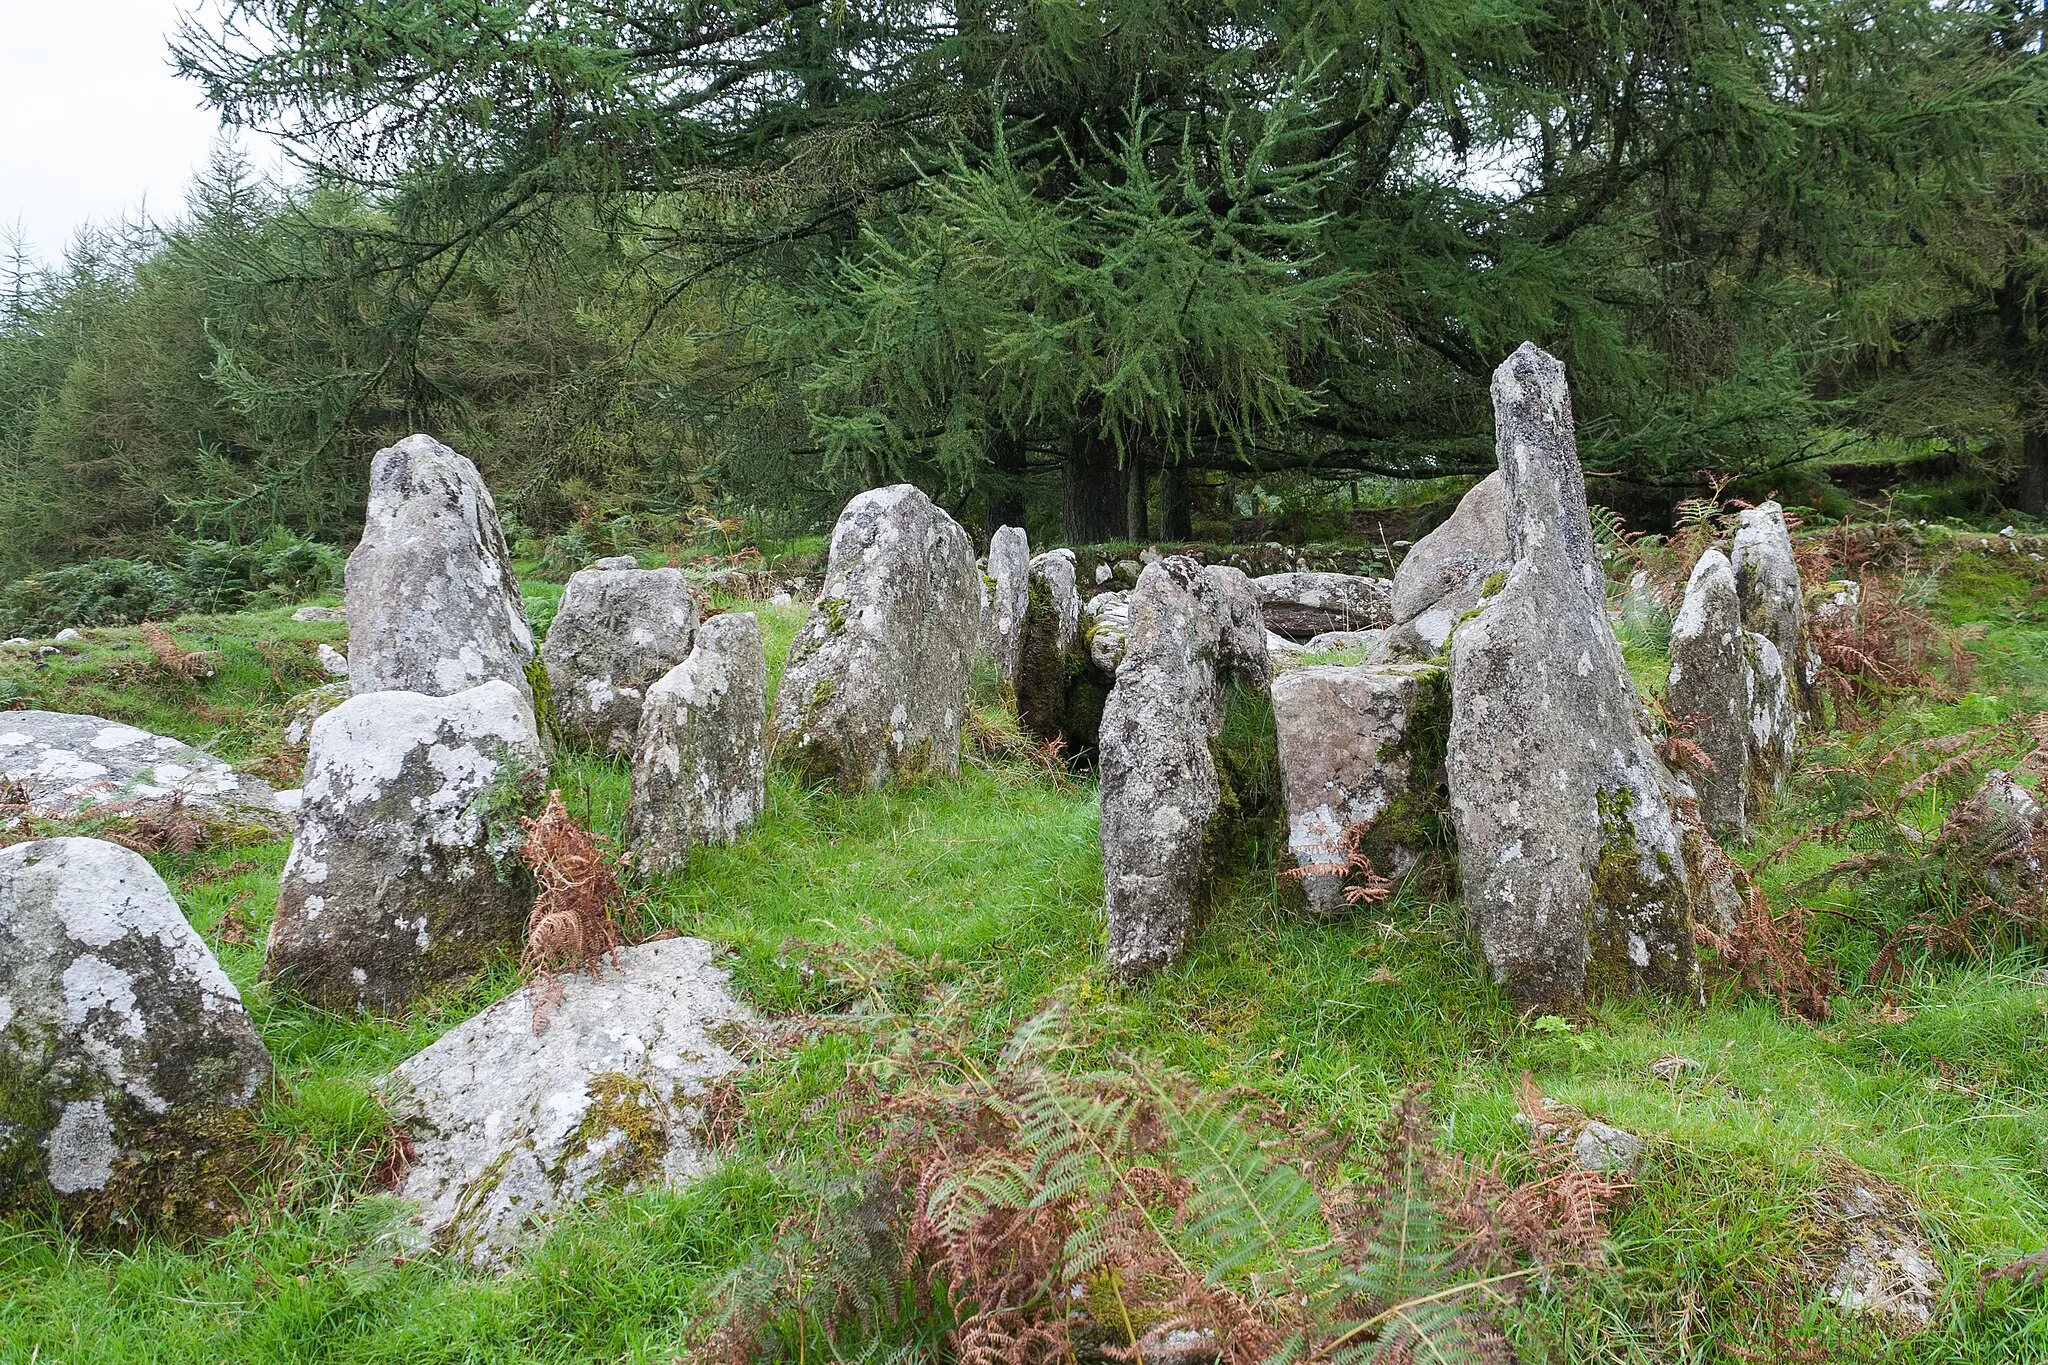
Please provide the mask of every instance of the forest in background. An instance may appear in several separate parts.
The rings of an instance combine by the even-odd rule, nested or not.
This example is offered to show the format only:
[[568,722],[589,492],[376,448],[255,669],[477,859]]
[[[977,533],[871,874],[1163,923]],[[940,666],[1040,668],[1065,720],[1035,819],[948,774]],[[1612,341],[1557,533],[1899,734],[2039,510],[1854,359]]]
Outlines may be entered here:
[[679,3],[675,0],[241,0],[187,24],[174,56],[228,122],[283,138],[304,174],[280,188],[221,156],[177,222],[85,231],[54,268],[14,257],[0,290],[0,581],[108,555],[198,572],[265,547],[271,577],[328,573],[319,546],[353,539],[372,451],[422,429],[477,458],[518,530],[655,541],[736,516],[758,535],[816,530],[856,488],[910,478],[974,525],[1024,522],[1039,540],[1187,539],[1201,524],[1300,535],[1361,503],[1411,501],[1493,464],[1487,375],[1525,337],[1566,359],[1595,494],[1651,528],[1679,501],[1744,479],[1824,504],[1831,470],[1935,471],[1942,483],[1920,514],[2039,515],[2048,507],[2048,6],[2023,0],[1673,3],[1274,0]]

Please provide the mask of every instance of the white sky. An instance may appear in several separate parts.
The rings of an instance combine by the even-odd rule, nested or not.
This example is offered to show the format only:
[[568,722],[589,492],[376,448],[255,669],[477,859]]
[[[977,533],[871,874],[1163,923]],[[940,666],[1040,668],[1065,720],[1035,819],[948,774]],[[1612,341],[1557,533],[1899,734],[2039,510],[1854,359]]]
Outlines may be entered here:
[[[181,214],[188,184],[220,136],[216,115],[200,106],[200,89],[173,76],[167,38],[193,0],[0,0],[0,228],[21,227],[34,254],[54,264],[78,227],[87,221],[110,222],[146,208],[150,218],[163,222]],[[274,173],[279,167],[275,155],[259,159],[259,167]]]

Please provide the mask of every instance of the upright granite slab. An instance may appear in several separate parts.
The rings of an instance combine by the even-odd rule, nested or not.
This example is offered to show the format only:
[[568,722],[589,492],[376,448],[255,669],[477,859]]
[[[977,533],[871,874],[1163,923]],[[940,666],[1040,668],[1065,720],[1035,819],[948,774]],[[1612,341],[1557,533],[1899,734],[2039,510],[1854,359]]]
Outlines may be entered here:
[[1001,526],[991,539],[985,578],[986,598],[980,626],[980,645],[982,652],[994,661],[1001,682],[1014,690],[1017,681],[1029,595],[1031,557],[1027,535],[1021,527]]
[[567,740],[600,753],[625,754],[632,752],[646,690],[689,655],[698,620],[698,602],[686,577],[674,568],[642,570],[628,563],[625,567],[596,567],[571,574],[540,652],[546,669],[553,723]]
[[1774,500],[1740,511],[1730,559],[1735,573],[1745,627],[1765,637],[1774,645],[1802,710],[1811,703],[1805,597],[1794,548],[1782,508]]
[[1057,549],[1035,556],[1030,562],[1026,610],[1021,634],[1016,689],[1019,720],[1026,732],[1040,739],[1073,739],[1068,703],[1078,670],[1087,663],[1081,627],[1083,610],[1077,587],[1074,551]]
[[649,689],[634,753],[626,832],[627,848],[644,869],[667,871],[683,867],[693,847],[729,843],[759,816],[765,801],[765,711],[766,663],[758,620],[751,612],[714,616],[700,627],[692,654]]

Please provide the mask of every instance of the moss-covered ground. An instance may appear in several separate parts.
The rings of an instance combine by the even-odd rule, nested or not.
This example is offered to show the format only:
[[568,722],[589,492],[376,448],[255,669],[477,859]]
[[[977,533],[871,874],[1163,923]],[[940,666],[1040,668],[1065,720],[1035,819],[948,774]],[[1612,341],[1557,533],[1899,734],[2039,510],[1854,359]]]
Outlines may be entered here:
[[[1547,1094],[1642,1135],[1650,1144],[1636,1195],[1614,1220],[1613,1266],[1569,1296],[1532,1295],[1513,1321],[1518,1350],[1529,1361],[1724,1361],[1785,1359],[1784,1333],[1818,1358],[1982,1363],[2048,1359],[2048,1303],[2040,1291],[1996,1285],[1979,1304],[1978,1273],[2048,1244],[2048,961],[2028,943],[1908,963],[1897,981],[1860,986],[1870,945],[1823,919],[1816,946],[1841,957],[1845,988],[1821,1025],[1722,984],[1705,1010],[1641,1000],[1609,1001],[1584,1020],[1521,1016],[1491,989],[1455,908],[1405,893],[1336,924],[1303,922],[1284,910],[1269,873],[1236,885],[1200,931],[1184,964],[1141,986],[1113,985],[1099,962],[1103,926],[1093,787],[1022,758],[970,758],[957,778],[852,798],[777,776],[762,821],[734,847],[701,853],[683,873],[645,883],[634,932],[672,928],[729,945],[739,986],[763,1012],[833,1008],[865,993],[911,1009],[937,989],[971,1001],[978,1044],[991,1048],[1050,1000],[1066,1001],[1100,1052],[1259,1092],[1308,1123],[1376,1124],[1411,1083],[1429,1080],[1444,1143],[1480,1160],[1524,1147],[1510,1087],[1526,1070]],[[245,1226],[213,1241],[98,1250],[33,1219],[0,1223],[0,1362],[667,1362],[686,1349],[720,1276],[765,1244],[799,1195],[796,1175],[840,1160],[831,1103],[851,1068],[874,1064],[858,1034],[835,1033],[760,1068],[747,1096],[747,1129],[719,1173],[690,1188],[612,1197],[588,1206],[500,1279],[397,1253],[391,1200],[373,1192],[387,1133],[374,1078],[516,984],[506,970],[396,1019],[347,1019],[283,1003],[256,980],[284,843],[157,859],[189,916],[244,992],[282,1080],[261,1123],[296,1159]],[[259,770],[292,764],[281,734],[291,695],[320,681],[312,645],[345,639],[341,625],[294,624],[284,610],[171,623],[180,643],[219,652],[218,672],[194,685],[166,681],[130,630],[95,630],[64,656],[0,658],[0,694],[28,704],[104,714],[185,738]],[[1914,1337],[1876,1335],[1841,1316],[1801,1273],[1816,1231],[1815,1196],[1844,1162],[1900,1185],[1920,1203],[1947,1282],[1934,1326]],[[1975,682],[1953,698],[1897,697],[1874,740],[1953,731],[2048,707],[2048,619],[2039,562],[1965,552],[1930,589],[1940,618],[1974,628]],[[1769,859],[1790,834],[1831,818],[1834,787],[1805,775],[1771,823],[1738,856],[1778,898],[1846,851],[1821,842]],[[569,757],[555,774],[572,809],[617,838],[628,778],[616,763]],[[800,608],[759,608],[777,661],[802,617]],[[1656,1078],[1650,1063],[1676,1053],[1703,1065],[1673,1082]],[[1843,742],[1823,735],[1802,756],[1818,768]],[[1654,683],[1655,648],[1636,645],[1630,663]],[[1946,798],[1937,786],[1916,817],[1932,827]],[[1863,894],[1842,885],[1805,895],[1816,904]],[[544,615],[554,589],[534,583],[533,606]]]

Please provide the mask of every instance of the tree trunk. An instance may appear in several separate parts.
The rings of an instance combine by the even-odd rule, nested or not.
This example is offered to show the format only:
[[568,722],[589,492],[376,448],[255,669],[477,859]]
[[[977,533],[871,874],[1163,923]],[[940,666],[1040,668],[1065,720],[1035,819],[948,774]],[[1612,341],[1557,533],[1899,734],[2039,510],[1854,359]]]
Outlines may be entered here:
[[1129,451],[1124,472],[1124,532],[1126,539],[1135,542],[1143,542],[1149,539],[1148,501],[1148,481],[1142,456],[1136,447]]
[[991,470],[984,495],[987,524],[985,539],[992,538],[997,529],[1006,525],[1024,527],[1025,508],[1024,487],[1026,472],[1026,453],[1023,438],[1005,433],[998,433],[992,437],[990,445]]
[[1071,546],[1102,544],[1116,537],[1122,527],[1123,515],[1119,474],[1108,451],[1101,448],[1084,427],[1069,434],[1063,469],[1064,493],[1062,527],[1064,541]]
[[2029,429],[2024,432],[2021,464],[2017,481],[2015,503],[2018,510],[2033,516],[2048,515],[2048,430]]
[[1192,490],[1187,470],[1177,463],[1168,463],[1162,467],[1159,480],[1161,519],[1160,533],[1162,540],[1184,542],[1192,539]]

